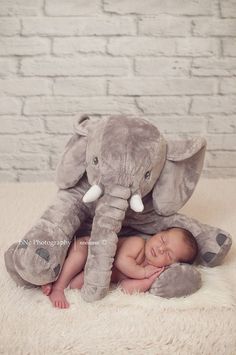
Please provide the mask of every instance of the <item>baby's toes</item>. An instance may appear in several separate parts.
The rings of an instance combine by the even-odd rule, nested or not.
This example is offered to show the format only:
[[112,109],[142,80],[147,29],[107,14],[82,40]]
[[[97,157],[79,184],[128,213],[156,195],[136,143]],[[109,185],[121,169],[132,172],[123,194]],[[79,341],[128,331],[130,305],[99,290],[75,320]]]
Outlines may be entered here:
[[69,308],[69,303],[66,301],[65,300],[64,307],[65,308]]
[[60,305],[60,301],[58,300],[57,299],[54,303],[55,307],[57,308],[61,308]]

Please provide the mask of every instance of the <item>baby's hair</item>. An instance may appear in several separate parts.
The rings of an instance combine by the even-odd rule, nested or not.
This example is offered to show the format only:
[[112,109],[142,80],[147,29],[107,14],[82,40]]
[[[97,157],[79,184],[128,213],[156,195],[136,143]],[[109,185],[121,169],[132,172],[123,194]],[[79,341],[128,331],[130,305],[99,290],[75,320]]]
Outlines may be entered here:
[[[172,227],[174,228],[178,228],[183,234],[183,239],[184,241],[188,246],[190,253],[189,257],[184,259],[180,259],[179,262],[193,264],[198,254],[198,246],[197,242],[195,238],[191,232],[183,228],[177,227]],[[169,230],[173,228],[171,227],[172,228],[168,228],[165,230]]]

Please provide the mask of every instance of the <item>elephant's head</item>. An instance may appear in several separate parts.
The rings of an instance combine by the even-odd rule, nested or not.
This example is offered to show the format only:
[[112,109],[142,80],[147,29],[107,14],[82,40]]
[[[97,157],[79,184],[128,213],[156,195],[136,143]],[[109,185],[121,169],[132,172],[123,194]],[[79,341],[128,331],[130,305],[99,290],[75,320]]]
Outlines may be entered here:
[[[74,125],[75,133],[68,143],[57,169],[57,184],[62,190],[75,186],[86,172],[91,188],[86,192],[83,198],[83,202],[90,202],[98,199],[91,237],[95,239],[108,239],[113,241],[113,245],[109,244],[105,253],[104,248],[99,251],[99,247],[90,247],[89,253],[90,263],[89,270],[86,263],[87,273],[97,267],[101,272],[101,264],[104,263],[102,269],[107,271],[107,275],[97,276],[91,277],[88,284],[107,289],[112,262],[116,251],[117,234],[121,228],[128,206],[137,213],[143,210],[142,198],[152,191],[154,209],[158,214],[166,216],[176,213],[186,202],[192,194],[199,178],[203,164],[206,143],[205,139],[199,137],[181,141],[166,141],[155,125],[145,119],[121,116],[114,116],[98,119],[91,119],[85,114]],[[103,261],[98,258],[91,259],[92,253],[97,256],[99,252],[103,253]],[[85,274],[85,286],[86,284],[86,272]],[[94,300],[95,296],[89,297]],[[104,216],[108,217],[105,221]]]
[[86,171],[91,188],[86,193],[83,199],[84,202],[92,202],[99,198],[109,187],[118,185],[130,188],[131,196],[129,203],[131,209],[140,213],[143,209],[142,199],[153,189],[153,203],[158,215],[171,215],[178,211],[187,201],[191,197],[200,176],[203,164],[206,144],[205,138],[197,137],[188,140],[166,141],[155,125],[145,119],[120,116],[114,116],[104,119],[90,119],[88,115],[84,115],[74,122],[75,134],[66,145],[65,151],[57,168],[57,184],[60,188],[65,189],[75,186]]

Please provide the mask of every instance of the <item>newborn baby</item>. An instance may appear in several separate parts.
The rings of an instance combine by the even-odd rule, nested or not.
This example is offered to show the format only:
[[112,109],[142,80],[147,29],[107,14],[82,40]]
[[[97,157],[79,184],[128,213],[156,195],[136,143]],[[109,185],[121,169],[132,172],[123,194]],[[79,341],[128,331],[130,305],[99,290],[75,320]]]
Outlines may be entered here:
[[[181,228],[174,227],[160,232],[146,240],[139,236],[119,237],[114,263],[112,269],[111,282],[118,283],[123,291],[131,294],[134,292],[144,292],[148,290],[156,278],[163,272],[165,267],[177,262],[183,262],[192,264],[197,256],[198,250],[197,242],[190,232]],[[84,272],[82,271],[86,263],[88,252],[89,237],[82,237],[72,242],[69,248],[68,254],[58,279],[54,283],[50,283],[42,286],[43,293],[49,296],[54,307],[63,308],[68,308],[69,304],[64,295],[64,289],[68,286],[72,289],[76,288],[80,289],[83,285],[83,280]]]

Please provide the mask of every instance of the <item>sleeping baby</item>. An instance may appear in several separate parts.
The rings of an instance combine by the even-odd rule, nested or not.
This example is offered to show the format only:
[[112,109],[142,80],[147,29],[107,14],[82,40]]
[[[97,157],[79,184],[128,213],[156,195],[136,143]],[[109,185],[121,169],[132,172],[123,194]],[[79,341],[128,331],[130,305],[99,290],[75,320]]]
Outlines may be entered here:
[[[178,262],[188,263],[192,264],[197,256],[198,250],[197,242],[191,233],[184,229],[175,227],[159,232],[146,240],[141,237],[137,236],[124,237],[120,236],[118,240],[117,249],[112,269],[111,282],[116,283],[120,286],[123,291],[131,294],[135,292],[144,292],[150,289],[151,285],[160,274],[164,271],[165,267]],[[65,297],[64,290],[68,286],[72,289],[79,289],[83,286],[84,274],[83,269],[86,263],[88,252],[88,245],[90,242],[90,237],[80,237],[73,242],[70,246],[62,269],[58,279],[54,283],[50,283],[42,286],[43,293],[49,296],[54,307],[63,308],[68,308],[69,304]]]

